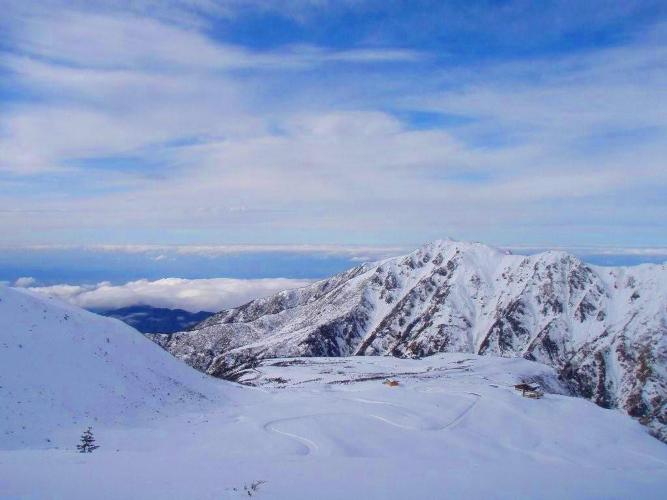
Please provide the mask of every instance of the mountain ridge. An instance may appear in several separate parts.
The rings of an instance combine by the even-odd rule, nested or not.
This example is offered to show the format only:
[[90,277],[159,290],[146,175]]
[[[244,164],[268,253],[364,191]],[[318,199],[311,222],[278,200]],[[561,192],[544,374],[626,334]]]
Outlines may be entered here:
[[663,440],[667,439],[667,265],[649,264],[630,267],[602,267],[589,265],[564,251],[550,251],[528,256],[516,255],[478,243],[436,240],[407,255],[364,264],[301,289],[284,291],[214,315],[187,332],[149,337],[197,369],[219,377],[232,378],[259,359],[271,357],[312,356],[389,355],[401,357],[421,357],[440,352],[462,352],[524,358],[554,366],[575,393],[608,408],[617,406],[646,424]]

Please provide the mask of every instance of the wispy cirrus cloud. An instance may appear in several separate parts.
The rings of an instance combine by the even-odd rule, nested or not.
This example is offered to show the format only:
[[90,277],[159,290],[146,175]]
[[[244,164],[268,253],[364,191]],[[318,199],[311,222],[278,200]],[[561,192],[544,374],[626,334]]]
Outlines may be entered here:
[[413,50],[377,47],[336,50],[305,44],[288,45],[272,50],[251,50],[241,46],[213,41],[200,31],[162,22],[153,18],[119,14],[110,15],[66,10],[41,15],[37,14],[26,16],[11,33],[14,50],[26,56],[48,61],[54,64],[91,70],[135,70],[141,72],[173,72],[177,70],[198,71],[226,71],[244,69],[287,70],[334,62],[357,63],[380,62],[407,62],[421,60],[425,55]]
[[[178,163],[174,155],[180,144],[207,142],[212,139],[270,135],[274,122],[260,116],[256,101],[272,89],[265,83],[285,72],[306,71],[330,64],[408,63],[420,60],[424,55],[410,50],[382,47],[335,50],[303,44],[258,51],[213,40],[199,31],[150,18],[131,15],[62,9],[44,10],[36,9],[18,17],[6,30],[11,50],[3,55],[1,66],[14,83],[36,98],[6,103],[7,109],[0,124],[0,169],[14,174],[31,174],[56,170],[72,170],[75,162],[117,157],[152,158],[162,165]],[[255,89],[256,95],[248,94],[248,84]]]
[[[275,12],[277,3],[164,2],[153,13],[140,3],[17,4],[0,24],[3,31],[2,78],[12,87],[13,97],[4,98],[0,129],[0,226],[14,243],[129,241],[163,243],[184,241],[273,243],[278,242],[379,242],[406,246],[449,234],[496,243],[573,244],[581,243],[664,244],[666,130],[664,45],[667,31],[658,23],[602,46],[554,53],[488,57],[467,62],[429,45],[406,47],[391,41],[384,28],[402,26],[398,19],[363,39],[315,44],[309,39],[246,45],[228,33],[246,9]],[[625,3],[615,9],[583,9],[582,18],[605,25],[634,10]],[[306,29],[317,14],[307,2],[281,2],[284,16],[297,19]],[[460,23],[453,32],[469,33],[475,19],[457,12]],[[328,8],[374,10],[372,1]],[[415,26],[435,31],[433,22],[414,18]],[[510,28],[521,33],[529,24],[514,23]]]

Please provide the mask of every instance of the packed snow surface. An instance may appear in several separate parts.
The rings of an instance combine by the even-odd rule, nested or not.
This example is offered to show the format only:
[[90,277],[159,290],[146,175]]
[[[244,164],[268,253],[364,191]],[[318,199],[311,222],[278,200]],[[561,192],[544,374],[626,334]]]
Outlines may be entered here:
[[[650,436],[643,426],[616,410],[605,410],[588,401],[564,396],[553,368],[532,361],[459,353],[445,353],[419,359],[380,357],[266,359],[241,375],[241,385],[210,378],[188,367],[122,323],[9,289],[0,288],[0,393],[2,408],[0,443],[0,497],[28,499],[194,499],[257,498],[289,499],[596,498],[663,498],[667,487],[667,446]],[[91,454],[76,453],[78,437],[91,424],[100,448]],[[519,382],[538,382],[547,393],[540,399],[526,399],[512,387]],[[383,383],[387,378],[399,382],[394,388]]]

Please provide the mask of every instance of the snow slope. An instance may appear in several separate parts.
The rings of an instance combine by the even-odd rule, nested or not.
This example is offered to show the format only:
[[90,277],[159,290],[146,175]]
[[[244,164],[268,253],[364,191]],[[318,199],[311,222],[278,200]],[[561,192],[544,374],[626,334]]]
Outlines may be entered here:
[[49,447],[72,445],[86,426],[125,424],[153,419],[163,411],[174,411],[174,407],[195,409],[212,400],[223,400],[230,384],[216,382],[178,361],[121,321],[102,317],[56,300],[38,296],[22,290],[0,286],[0,419],[0,448]]
[[[523,359],[455,353],[438,354],[422,359],[400,359],[392,357],[306,358],[268,359],[237,373],[244,386],[209,377],[180,362],[123,323],[27,292],[0,287],[0,499],[106,500],[262,498],[300,500],[354,498],[380,499],[503,498],[583,499],[662,498],[667,487],[667,446],[649,436],[643,427],[617,410],[605,410],[586,400],[563,395],[566,389],[552,367]],[[99,449],[91,454],[79,454],[75,448],[82,430],[92,424]],[[539,382],[548,393],[538,401],[522,397],[512,386],[519,382]],[[398,387],[382,385],[386,376],[398,380]]]
[[623,268],[591,267],[565,252],[547,252],[531,256],[509,255],[486,245],[447,240],[431,243],[406,256],[366,264],[301,289],[285,291],[215,315],[192,330],[168,336],[152,335],[152,339],[192,366],[216,376],[232,378],[243,368],[265,358],[291,356],[336,356],[388,354],[404,357],[418,357],[440,352],[458,352],[533,359],[555,367],[573,391],[605,407],[619,407],[650,426],[660,438],[667,440],[667,265],[645,265]]
[[[96,427],[96,436],[101,448],[90,455],[77,454],[72,448],[0,450],[0,498],[49,499],[95,499],[222,499],[247,498],[251,483],[264,480],[251,495],[255,498],[295,500],[357,498],[385,500],[390,499],[494,498],[589,499],[662,499],[667,485],[667,446],[650,437],[641,425],[616,410],[605,410],[588,401],[556,394],[561,390],[554,369],[526,360],[446,353],[418,360],[383,357],[267,359],[241,377],[259,388],[242,388],[254,396],[208,406],[195,413],[165,412],[149,422]],[[540,380],[551,392],[539,400],[524,399],[511,385],[523,380]],[[385,375],[400,381],[396,388],[381,384]]]

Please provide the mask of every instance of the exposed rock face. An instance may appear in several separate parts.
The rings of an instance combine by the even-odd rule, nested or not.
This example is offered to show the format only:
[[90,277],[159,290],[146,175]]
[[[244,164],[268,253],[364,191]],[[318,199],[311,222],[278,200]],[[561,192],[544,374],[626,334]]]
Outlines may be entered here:
[[361,266],[302,289],[285,291],[212,316],[191,331],[151,338],[193,367],[220,377],[233,377],[238,368],[268,357],[309,356],[390,355],[405,357],[420,357],[439,352],[462,352],[532,359],[555,367],[575,392],[605,407],[618,407],[649,425],[663,440],[667,439],[667,268],[666,264],[619,268],[593,267],[564,252],[550,252],[529,256],[510,255],[477,243],[438,241],[405,256]]

